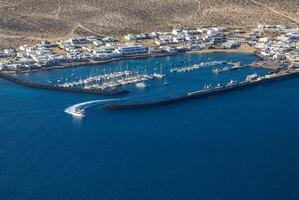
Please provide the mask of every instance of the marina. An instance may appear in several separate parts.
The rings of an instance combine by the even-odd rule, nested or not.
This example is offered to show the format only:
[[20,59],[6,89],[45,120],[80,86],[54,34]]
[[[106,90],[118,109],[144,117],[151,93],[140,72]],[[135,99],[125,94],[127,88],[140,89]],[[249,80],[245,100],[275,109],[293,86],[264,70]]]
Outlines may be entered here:
[[[176,56],[166,57],[151,58],[136,60],[120,61],[116,63],[110,63],[100,68],[95,66],[90,67],[85,66],[75,69],[54,70],[50,73],[46,72],[39,72],[28,75],[22,74],[17,74],[18,79],[23,80],[27,83],[33,83],[42,88],[59,90],[71,92],[94,93],[108,95],[126,95],[134,99],[127,103],[119,102],[115,104],[109,104],[109,101],[104,107],[107,109],[118,109],[150,107],[156,107],[189,100],[205,96],[210,96],[224,93],[227,91],[235,90],[258,84],[262,84],[274,79],[268,70],[246,67],[260,59],[255,56],[256,55],[215,53],[216,54],[181,54]],[[82,118],[87,117],[84,108],[72,110],[71,114],[75,117]],[[211,67],[217,66],[223,66],[223,68],[214,68],[212,72],[220,75],[218,76],[211,76]],[[40,80],[41,74],[45,74],[49,78]],[[248,80],[249,77],[254,78],[259,77],[257,81]],[[290,70],[298,69],[290,64]],[[199,84],[202,84],[202,90],[198,90]],[[184,73],[192,71],[194,73]],[[178,74],[184,74],[183,76]]]
[[[107,110],[114,110],[158,107],[192,100],[204,97],[213,96],[257,85],[263,85],[270,82],[291,77],[297,76],[298,72],[298,67],[293,64],[275,71],[271,71],[247,67],[249,64],[257,62],[259,59],[255,55],[215,53],[207,55],[203,54],[180,54],[175,56],[151,58],[136,60],[125,60],[107,64],[100,68],[96,66],[89,67],[83,66],[76,69],[67,69],[53,70],[51,73],[47,72],[38,72],[31,74],[20,74],[13,76],[1,73],[0,77],[27,87],[76,93],[97,94],[99,95],[112,96],[124,95],[131,100],[121,99],[115,102],[113,100],[107,101],[100,100],[89,103],[84,106],[71,106],[64,111],[78,119],[86,118],[87,115],[86,110],[89,106],[100,104]],[[211,76],[211,69],[213,67],[212,72],[220,76]],[[199,84],[202,84],[202,89],[198,90]],[[43,73],[47,78],[41,78]],[[217,67],[222,65],[222,69]]]
[[245,1],[229,0],[118,0],[0,0],[0,200],[299,200],[299,11],[299,0],[249,0]]
[[[228,63],[235,62],[241,55],[242,63],[248,64],[257,59],[254,55],[240,54],[225,54],[220,53],[211,55],[201,54],[181,54],[169,57],[162,57],[133,60],[125,60],[97,66],[93,65],[89,66],[89,65],[78,67],[75,69],[70,68],[39,72],[28,74],[17,74],[15,77],[28,82],[42,84],[69,89],[94,89],[98,90],[109,89],[129,90],[132,96],[143,93],[150,94],[156,91],[164,90],[162,96],[167,95],[172,93],[173,95],[180,94],[189,89],[195,89],[198,83],[196,80],[205,79],[210,77],[210,68],[208,67],[204,67],[199,70],[195,70],[191,73],[184,73],[183,76],[177,73],[171,73],[170,70],[175,66],[183,69],[187,66],[192,66],[201,63],[223,63],[226,59]],[[136,83],[144,82],[149,90],[143,91],[136,87]],[[245,79],[245,74],[250,72],[249,67],[241,71],[235,71],[236,75],[242,73]],[[233,78],[233,73],[226,78],[226,74],[223,79],[228,81]],[[217,77],[211,77],[211,78],[215,79],[215,84],[219,81]],[[260,69],[251,69],[254,71],[267,71]]]
[[[6,165],[2,178],[8,183],[4,188],[14,194],[19,193],[19,199],[30,198],[41,193],[51,199],[58,199],[71,192],[73,198],[106,199],[120,199],[145,198],[139,192],[148,194],[148,189],[155,191],[147,199],[172,199],[174,192],[179,195],[179,199],[194,198],[193,194],[198,192],[198,184],[202,188],[211,186],[210,190],[203,189],[196,197],[206,199],[255,199],[255,195],[247,197],[256,181],[263,188],[281,188],[281,182],[290,183],[286,188],[287,194],[283,196],[287,200],[289,192],[297,193],[295,173],[298,165],[291,166],[290,179],[285,180],[285,170],[290,160],[297,161],[298,133],[298,119],[291,114],[299,112],[298,101],[298,90],[299,80],[295,74],[274,78],[276,74],[266,69],[246,67],[258,59],[254,54],[217,53],[213,54],[182,54],[177,56],[134,60],[126,60],[97,66],[93,65],[16,75],[18,79],[31,83],[44,84],[54,86],[121,71],[138,71],[137,68],[147,67],[147,74],[159,73],[162,65],[164,78],[142,81],[147,87],[138,87],[134,84],[123,85],[121,89],[131,92],[121,96],[110,97],[80,93],[72,93],[28,88],[0,79],[1,112],[2,160]],[[230,62],[241,62],[244,68],[227,73],[213,74],[210,67],[179,74],[169,72],[172,67],[182,68],[200,63],[223,60]],[[247,85],[238,84],[247,79],[254,79],[264,76],[271,78]],[[275,174],[280,173],[277,184],[269,174],[269,168]],[[133,180],[143,183],[129,187],[127,183]],[[119,105],[131,105],[123,110],[117,110]],[[103,109],[109,105],[114,105],[116,110]],[[235,195],[236,186],[241,188],[239,194]],[[270,193],[262,193],[263,198],[267,199]],[[160,196],[161,188],[168,193]],[[227,87],[228,82],[239,86]],[[27,187],[35,183],[34,189]],[[58,187],[60,192],[52,194]],[[10,195],[5,195],[3,199],[9,199]],[[49,178],[52,173],[57,175],[53,178]],[[79,187],[84,194],[77,192]],[[99,183],[94,177],[100,177]],[[256,192],[265,192],[259,188]],[[62,178],[65,188],[61,186]],[[271,198],[277,197],[275,192]],[[7,175],[12,177],[7,181]],[[144,171],[150,173],[145,176]],[[99,187],[94,187],[95,182]]]
[[159,101],[154,101],[142,103],[132,104],[120,104],[122,103],[108,104],[104,105],[104,108],[110,110],[133,109],[143,108],[158,107],[178,103],[184,102],[204,97],[212,96],[222,94],[228,92],[242,89],[253,86],[269,83],[283,79],[294,77],[298,77],[299,73],[299,68],[294,69],[283,70],[273,73],[268,74],[270,75],[259,76],[256,74],[248,75],[245,80],[240,82],[232,80],[227,83],[223,85],[218,84],[214,87],[210,85],[205,85],[203,89],[198,91],[190,92],[183,96],[176,97]]
[[79,0],[0,0],[0,200],[299,200],[299,16],[299,0]]

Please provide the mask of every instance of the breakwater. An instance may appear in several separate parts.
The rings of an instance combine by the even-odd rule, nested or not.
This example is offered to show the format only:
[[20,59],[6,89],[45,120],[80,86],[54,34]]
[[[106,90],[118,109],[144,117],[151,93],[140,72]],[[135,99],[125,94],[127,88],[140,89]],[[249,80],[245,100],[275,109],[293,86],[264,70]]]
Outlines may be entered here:
[[260,85],[277,81],[284,79],[295,77],[299,76],[299,72],[298,70],[296,71],[290,72],[279,75],[269,78],[264,78],[259,80],[251,81],[244,81],[239,83],[235,85],[227,86],[221,88],[217,88],[208,90],[201,90],[189,93],[183,96],[176,97],[163,100],[147,102],[143,103],[129,104],[108,104],[104,105],[104,108],[110,110],[132,109],[145,108],[154,107],[158,107],[172,104],[190,101],[195,99],[222,94],[228,92],[242,89],[258,85]]
[[116,89],[110,90],[90,89],[76,88],[68,88],[55,85],[42,84],[38,83],[34,83],[23,80],[17,78],[6,74],[0,73],[0,78],[2,78],[4,79],[23,86],[31,88],[40,89],[52,90],[65,92],[76,93],[94,94],[101,95],[110,96],[123,95],[129,93],[129,91],[125,90]]

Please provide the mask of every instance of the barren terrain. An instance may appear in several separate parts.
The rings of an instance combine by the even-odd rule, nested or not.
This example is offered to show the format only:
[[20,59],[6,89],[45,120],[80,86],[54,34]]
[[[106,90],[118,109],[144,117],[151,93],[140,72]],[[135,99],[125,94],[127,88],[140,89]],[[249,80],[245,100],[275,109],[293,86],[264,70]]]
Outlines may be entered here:
[[299,0],[0,0],[0,48],[15,47],[20,44],[35,42],[46,39],[51,40],[57,40],[70,37],[77,35],[100,35],[104,34],[113,35],[118,35],[131,32],[135,33],[162,30],[167,30],[173,28],[192,27],[216,25],[223,26],[231,26],[254,27],[259,24],[263,23],[272,24],[282,24],[295,26],[299,26]]

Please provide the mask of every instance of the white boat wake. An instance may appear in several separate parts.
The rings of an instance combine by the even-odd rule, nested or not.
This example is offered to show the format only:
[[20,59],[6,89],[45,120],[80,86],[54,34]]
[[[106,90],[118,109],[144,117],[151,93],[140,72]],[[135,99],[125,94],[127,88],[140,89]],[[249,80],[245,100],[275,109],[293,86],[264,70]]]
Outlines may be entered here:
[[72,106],[67,107],[64,111],[64,112],[69,114],[75,117],[76,117],[80,118],[85,117],[85,110],[90,107],[101,104],[101,103],[117,101],[124,100],[127,98],[121,98],[119,99],[106,99],[98,100],[88,101],[72,105]]
[[73,105],[68,107],[64,110],[64,112],[73,116],[73,117],[80,118],[86,117],[85,113],[86,109],[91,107],[93,106],[100,105],[107,102],[112,102],[126,100],[130,100],[139,98],[146,97],[153,95],[157,95],[157,93],[154,93],[150,95],[143,95],[136,97],[121,98],[115,99],[105,99],[89,101],[83,102],[76,104]]

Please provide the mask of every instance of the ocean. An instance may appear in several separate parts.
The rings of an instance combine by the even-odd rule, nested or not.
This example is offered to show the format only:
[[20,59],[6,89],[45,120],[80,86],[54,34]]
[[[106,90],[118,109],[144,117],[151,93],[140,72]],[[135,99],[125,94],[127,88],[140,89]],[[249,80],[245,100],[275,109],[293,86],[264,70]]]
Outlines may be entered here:
[[[67,107],[79,103],[110,98],[94,95],[65,93],[63,92],[31,89],[0,79],[0,199],[7,200],[69,200],[93,200],[97,199],[118,200],[153,200],[179,200],[192,199],[221,200],[282,199],[295,200],[299,198],[299,86],[299,78],[291,79],[183,103],[157,108],[115,111],[103,110],[101,102],[86,109],[86,119],[77,119],[64,112]],[[163,85],[164,80],[149,80],[149,88],[139,89],[134,86],[125,87],[132,92],[118,101],[150,101],[184,94],[195,89],[200,89],[206,84],[224,83],[232,79],[241,81],[250,73],[266,74],[268,70],[247,68],[232,72],[216,75],[211,72],[214,66],[183,74],[174,74],[169,72],[169,68],[186,66],[200,62],[206,62],[216,60],[239,61],[243,64],[252,63],[257,57],[249,54],[183,54],[178,56],[132,60],[126,60],[101,66],[86,66],[41,72],[18,76],[27,80],[44,83],[67,79],[72,80],[87,76],[92,72],[101,73],[112,70],[116,67],[133,69],[145,67],[159,71],[161,67],[170,85]]]

